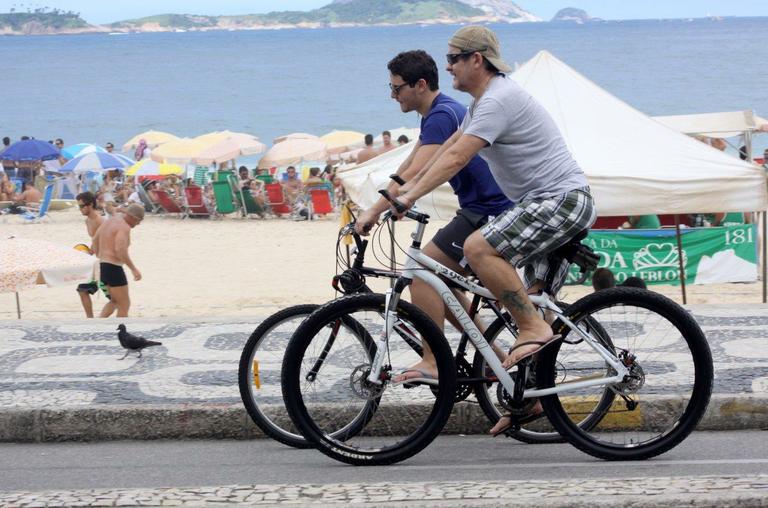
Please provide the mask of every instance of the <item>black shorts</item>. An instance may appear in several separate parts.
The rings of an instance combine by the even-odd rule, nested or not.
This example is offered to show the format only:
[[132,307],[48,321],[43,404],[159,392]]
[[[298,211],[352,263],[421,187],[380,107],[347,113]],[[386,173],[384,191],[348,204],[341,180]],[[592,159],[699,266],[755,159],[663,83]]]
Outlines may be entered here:
[[100,279],[103,284],[110,287],[119,287],[129,285],[123,267],[109,263],[102,262],[100,265]]
[[488,216],[475,213],[468,210],[460,209],[452,220],[435,234],[432,241],[440,250],[450,258],[458,263],[464,258],[463,245],[465,241],[470,235],[488,222]]
[[108,290],[106,286],[103,282],[93,280],[92,282],[79,284],[77,287],[77,292],[82,292],[87,293],[91,295],[95,294],[100,288],[103,293],[108,300],[111,299]]

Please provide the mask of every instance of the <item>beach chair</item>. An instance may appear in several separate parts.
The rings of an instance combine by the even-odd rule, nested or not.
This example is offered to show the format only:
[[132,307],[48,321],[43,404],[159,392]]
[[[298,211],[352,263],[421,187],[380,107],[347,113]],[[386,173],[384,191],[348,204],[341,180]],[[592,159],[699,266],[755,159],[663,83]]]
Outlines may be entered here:
[[334,208],[332,203],[331,196],[328,190],[324,188],[313,188],[308,191],[310,198],[310,218],[312,218],[315,214],[326,215],[334,212]]
[[[42,200],[36,213],[28,212],[22,215],[25,224],[38,223],[43,221],[43,219],[50,219],[48,212],[53,194],[54,184],[50,184],[45,187]],[[28,205],[27,208],[35,208],[35,205]]]
[[266,184],[270,184],[275,182],[275,180],[273,176],[266,174],[268,175],[257,175],[255,178],[262,181]]
[[135,186],[135,188],[144,206],[146,211],[152,213],[158,213],[160,208],[159,204],[153,202],[147,193],[143,185],[142,186],[140,183]]
[[216,212],[221,215],[227,215],[236,212],[237,209],[231,187],[229,182],[220,180],[211,182],[216,202]]
[[264,207],[260,206],[250,192],[241,191],[241,193],[243,200],[244,209],[246,215],[251,214],[256,214],[263,218],[264,214],[268,211]]
[[267,195],[267,200],[273,214],[279,216],[283,214],[290,214],[292,211],[290,205],[286,202],[281,183],[264,184]]
[[195,186],[196,187],[184,187],[184,194],[187,212],[187,215],[192,216],[205,217],[209,217],[210,213],[203,199],[203,189]]
[[170,214],[179,214],[183,219],[186,215],[186,212],[180,207],[166,191],[162,190],[156,190],[155,193],[157,197],[160,204],[165,211]]

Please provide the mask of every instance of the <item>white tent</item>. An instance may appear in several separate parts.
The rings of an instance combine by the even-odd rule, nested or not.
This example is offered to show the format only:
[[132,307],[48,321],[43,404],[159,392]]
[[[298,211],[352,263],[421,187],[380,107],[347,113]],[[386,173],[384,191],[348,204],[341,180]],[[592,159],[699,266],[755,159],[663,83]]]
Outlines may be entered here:
[[[378,190],[386,188],[390,182],[389,175],[395,173],[399,167],[412,151],[417,140],[414,140],[406,144],[369,160],[362,164],[346,168],[340,168],[337,172],[351,200],[363,208],[367,208],[373,205],[380,197]],[[451,219],[458,208],[458,201],[450,186],[446,183],[431,193],[417,201],[418,209],[436,219]]]
[[[700,213],[708,212],[765,210],[768,206],[765,171],[759,167],[739,160],[660,123],[616,98],[547,52],[543,50],[510,76],[539,101],[554,119],[574,156],[586,173],[601,216]],[[388,185],[388,175],[394,173],[413,147],[409,144],[339,174],[353,200],[363,207],[369,207],[378,197],[375,191]],[[430,199],[432,211],[437,205],[441,216],[450,217],[458,204],[447,184],[438,191],[439,196]]]
[[686,115],[658,116],[652,118],[670,128],[689,135],[699,135],[723,138],[741,135],[747,132],[759,132],[762,125],[768,125],[768,120],[758,117],[750,110],[741,111]]
[[521,67],[511,76],[543,105],[554,119],[575,157],[587,175],[600,216],[765,210],[768,202],[764,170],[723,153],[661,124],[611,95],[547,52],[543,51]]

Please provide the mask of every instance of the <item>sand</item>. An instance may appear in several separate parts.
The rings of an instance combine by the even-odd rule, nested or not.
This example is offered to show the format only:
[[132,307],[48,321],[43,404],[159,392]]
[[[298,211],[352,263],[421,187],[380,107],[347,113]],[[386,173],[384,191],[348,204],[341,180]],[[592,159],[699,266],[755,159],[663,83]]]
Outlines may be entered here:
[[[330,283],[336,271],[336,241],[339,224],[336,218],[299,222],[282,219],[263,220],[228,218],[217,220],[149,216],[132,233],[131,257],[144,276],[140,282],[130,282],[131,317],[212,317],[233,316],[262,318],[281,308],[295,304],[325,302],[336,297]],[[0,238],[11,236],[48,240],[65,245],[89,243],[83,219],[76,208],[51,213],[51,222],[39,224],[22,224],[19,216],[0,217]],[[36,320],[85,318],[74,287],[39,287],[21,293],[22,318]],[[762,299],[762,283],[687,286],[688,303],[760,303]],[[13,293],[2,293],[0,297],[0,319],[16,319],[16,305]],[[398,243],[406,248],[413,223],[403,222],[396,225]],[[560,297],[565,301],[572,301],[592,290],[585,287],[566,287]],[[676,286],[651,286],[656,290],[682,303],[680,288]],[[380,259],[389,254],[388,235],[382,248],[375,246]],[[94,308],[101,309],[106,299],[100,295],[94,299]],[[370,251],[365,259],[370,266],[380,266]],[[444,222],[435,221],[428,226],[430,234],[434,233]],[[379,291],[388,286],[385,282],[372,281],[371,285]]]

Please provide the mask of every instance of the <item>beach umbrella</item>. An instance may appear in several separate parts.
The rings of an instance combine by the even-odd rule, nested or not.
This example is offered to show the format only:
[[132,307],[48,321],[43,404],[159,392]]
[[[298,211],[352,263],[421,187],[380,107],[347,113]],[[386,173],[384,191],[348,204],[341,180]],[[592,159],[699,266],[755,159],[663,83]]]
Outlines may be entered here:
[[192,138],[181,138],[161,145],[152,151],[150,158],[158,162],[163,162],[185,164],[191,162],[195,156],[208,146],[206,142],[197,140]]
[[176,136],[166,132],[150,130],[136,135],[123,145],[123,152],[127,152],[136,148],[138,145],[141,139],[144,139],[148,147],[153,148],[168,142],[180,139]]
[[71,145],[62,149],[61,153],[65,158],[69,159],[73,159],[79,156],[87,154],[96,152],[107,153],[105,149],[99,146],[94,144],[84,143],[78,143],[80,144]]
[[178,175],[183,174],[185,170],[180,165],[159,162],[149,159],[145,159],[133,165],[126,169],[125,175],[130,176],[165,176],[173,174]]
[[307,139],[303,138],[289,139],[276,144],[270,148],[260,160],[258,166],[260,168],[267,168],[275,166],[282,166],[296,164],[305,161],[319,161],[327,159],[327,152],[325,143],[316,137],[313,139]]
[[74,158],[61,167],[60,172],[69,172],[82,173],[90,171],[95,172],[101,172],[116,169],[124,169],[132,165],[136,162],[127,157],[120,154],[112,154],[105,152],[93,152]]
[[240,155],[253,155],[263,153],[266,149],[266,145],[260,142],[258,137],[245,133],[234,132],[225,130],[226,131],[217,131],[199,136],[194,139],[216,142],[227,140],[234,142],[238,147],[240,151]]
[[326,143],[328,153],[333,154],[338,154],[352,150],[356,148],[363,148],[365,134],[359,132],[346,130],[334,130],[320,137],[320,139]]
[[41,161],[55,159],[59,157],[60,153],[58,149],[48,142],[32,139],[15,142],[11,145],[0,154],[0,159],[4,160],[21,161]]
[[273,141],[273,145],[290,139],[319,139],[319,137],[311,134],[298,132],[297,133],[293,133],[276,137]]
[[50,287],[90,281],[93,276],[96,258],[72,248],[45,241],[11,237],[0,240],[0,292],[16,292],[17,316],[21,318],[19,292],[32,288],[39,284],[46,284]]

